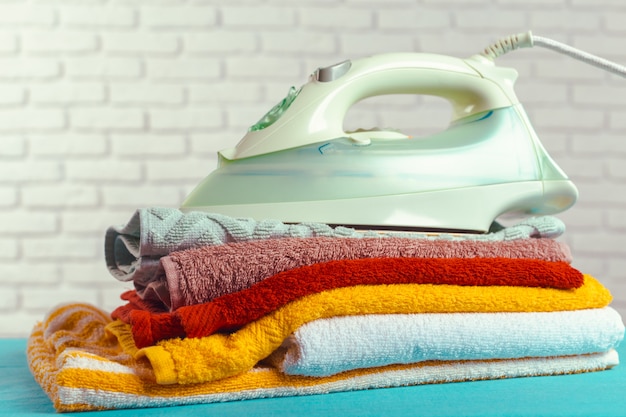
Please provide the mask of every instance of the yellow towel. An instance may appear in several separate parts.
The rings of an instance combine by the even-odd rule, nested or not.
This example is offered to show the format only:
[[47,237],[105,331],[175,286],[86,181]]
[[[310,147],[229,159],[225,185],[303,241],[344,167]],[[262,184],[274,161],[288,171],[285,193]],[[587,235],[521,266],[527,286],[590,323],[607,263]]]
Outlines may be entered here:
[[260,398],[318,394],[386,387],[542,375],[555,375],[596,371],[610,368],[620,363],[615,350],[595,354],[540,358],[463,361],[432,361],[406,365],[396,365],[345,372],[335,376],[316,378],[284,375],[274,368],[258,367],[236,376],[213,382],[183,385],[158,385],[148,362],[125,353],[112,335],[104,331],[110,319],[106,313],[92,306],[84,304],[72,304],[57,308],[49,314],[45,321],[36,325],[28,342],[28,362],[34,377],[51,399],[59,412],[152,407],[197,404]]
[[202,338],[172,339],[160,342],[156,345],[138,350],[134,346],[129,326],[119,321],[109,324],[108,329],[117,335],[122,345],[138,358],[146,357],[153,367],[158,384],[187,384],[214,381],[248,371],[278,348],[287,337],[303,324],[317,319],[336,316],[367,314],[437,313],[454,312],[513,312],[574,310],[605,307],[612,301],[609,291],[590,275],[585,275],[584,286],[574,290],[504,286],[483,287],[423,284],[409,284],[347,287],[310,295],[294,301],[229,335],[217,334]]

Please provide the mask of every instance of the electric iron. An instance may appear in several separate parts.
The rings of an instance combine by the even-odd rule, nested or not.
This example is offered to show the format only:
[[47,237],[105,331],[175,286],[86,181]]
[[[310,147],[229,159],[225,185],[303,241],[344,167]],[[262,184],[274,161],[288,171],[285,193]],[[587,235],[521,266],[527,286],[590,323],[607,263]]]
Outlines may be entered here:
[[[487,232],[495,219],[503,215],[545,215],[558,213],[571,207],[577,199],[577,189],[544,149],[513,89],[517,74],[514,69],[498,67],[492,62],[495,56],[521,46],[532,46],[534,38],[530,32],[507,38],[486,49],[485,53],[465,59],[426,53],[392,53],[345,61],[316,70],[299,89],[292,87],[286,97],[250,128],[237,146],[218,152],[218,167],[193,190],[181,206],[181,211],[210,211],[230,216],[280,220],[286,223],[315,222],[361,228],[474,232]],[[362,99],[387,94],[422,94],[442,97],[452,103],[453,117],[448,129],[425,138],[412,139],[398,132],[377,129],[346,132],[343,128],[344,117],[351,106]]]

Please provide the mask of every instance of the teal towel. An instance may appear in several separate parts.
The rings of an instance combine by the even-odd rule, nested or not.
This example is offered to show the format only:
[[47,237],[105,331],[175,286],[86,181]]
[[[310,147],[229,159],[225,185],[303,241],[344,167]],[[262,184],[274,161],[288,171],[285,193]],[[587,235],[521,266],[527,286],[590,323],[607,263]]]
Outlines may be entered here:
[[443,234],[435,235],[426,233],[406,232],[381,233],[376,231],[360,231],[345,227],[334,227],[318,223],[286,224],[276,220],[269,219],[258,221],[248,218],[234,218],[216,213],[202,212],[183,212],[177,209],[155,207],[138,209],[125,225],[108,227],[105,234],[105,259],[109,272],[119,281],[134,281],[141,282],[143,275],[152,275],[158,266],[160,258],[172,252],[203,246],[272,238],[295,237],[335,237],[339,238],[384,237],[394,236],[421,239],[430,239],[500,241],[533,237],[555,238],[561,236],[565,230],[564,224],[558,219],[550,216],[529,218],[513,226],[505,228],[495,223],[493,232],[486,234]]

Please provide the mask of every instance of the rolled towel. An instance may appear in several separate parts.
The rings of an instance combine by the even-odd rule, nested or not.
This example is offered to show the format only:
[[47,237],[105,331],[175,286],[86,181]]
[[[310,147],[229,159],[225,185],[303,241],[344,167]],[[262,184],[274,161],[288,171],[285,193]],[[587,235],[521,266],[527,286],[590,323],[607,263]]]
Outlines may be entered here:
[[439,239],[379,238],[344,239],[321,237],[306,238],[290,238],[249,241],[215,246],[206,246],[172,253],[161,258],[161,263],[149,282],[135,280],[134,284],[139,296],[150,302],[161,303],[171,311],[183,306],[208,302],[222,295],[242,290],[277,273],[304,266],[335,260],[390,257],[437,258],[508,258],[571,262],[571,254],[567,244],[546,238],[534,238],[500,241],[456,240]]
[[369,314],[393,314],[439,312],[499,312],[558,311],[606,307],[611,299],[610,292],[591,276],[585,275],[584,285],[576,289],[562,290],[558,289],[503,286],[490,287],[420,284],[362,285],[325,291],[299,298],[230,334],[214,334],[208,337],[164,340],[157,345],[137,350],[133,338],[130,326],[120,321],[112,322],[108,327],[109,331],[116,335],[124,347],[138,357],[146,357],[153,366],[157,383],[164,384],[187,384],[213,381],[242,373],[252,369],[256,363],[268,356],[282,344],[286,338],[304,324],[318,319],[339,316]]
[[[298,298],[330,289],[361,285],[406,284],[442,284],[468,286],[505,286],[548,287],[566,289],[579,288],[583,283],[583,274],[565,262],[553,262],[530,259],[478,258],[461,259],[457,258],[365,258],[315,264],[285,271],[277,274],[241,291],[237,291],[230,287],[223,288],[225,292],[234,291],[206,303],[181,307],[171,313],[159,314],[159,307],[141,299],[135,292],[127,292],[121,296],[130,303],[115,310],[111,316],[132,324],[133,337],[138,347],[150,346],[160,340],[176,337],[201,337],[210,335],[218,331],[232,331],[273,311]],[[196,292],[205,291],[201,286]]]
[[286,374],[321,377],[332,375],[351,370],[397,364],[406,364],[434,360],[461,360],[504,359],[572,355],[603,352],[617,347],[624,337],[624,326],[619,313],[610,307],[573,311],[508,313],[475,313],[372,315],[347,316],[322,319],[305,324],[285,340],[281,347],[270,356],[270,362]]

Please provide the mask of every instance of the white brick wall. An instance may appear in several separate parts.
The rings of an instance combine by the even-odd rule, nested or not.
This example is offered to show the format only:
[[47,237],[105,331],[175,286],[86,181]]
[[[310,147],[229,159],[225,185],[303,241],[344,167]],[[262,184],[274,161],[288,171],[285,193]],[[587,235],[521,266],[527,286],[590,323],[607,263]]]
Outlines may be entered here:
[[[626,2],[619,0],[360,0],[287,2],[278,0],[132,0],[75,1],[61,0],[15,0],[0,2],[0,314],[0,336],[24,336],[51,306],[65,301],[87,301],[109,310],[120,304],[119,294],[130,285],[117,282],[107,273],[102,252],[104,229],[109,225],[125,222],[136,208],[155,205],[175,207],[215,165],[215,151],[236,144],[247,128],[286,93],[289,86],[302,84],[312,69],[348,58],[382,52],[417,51],[469,56],[501,36],[529,29],[626,64]],[[626,312],[626,81],[543,49],[522,50],[501,58],[498,63],[515,67],[520,73],[517,90],[545,146],[581,189],[580,202],[561,217],[569,227],[564,238],[572,248],[575,266],[598,277],[614,292],[616,306]],[[438,99],[395,98],[366,100],[349,112],[348,127],[395,126],[420,134],[443,128],[450,112]]]

